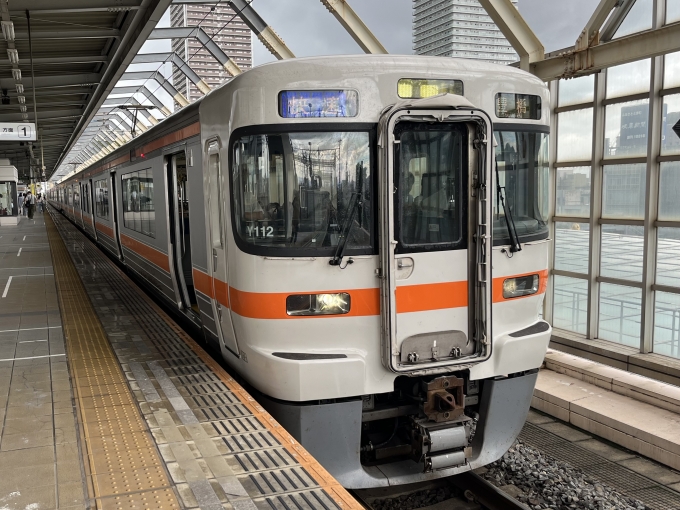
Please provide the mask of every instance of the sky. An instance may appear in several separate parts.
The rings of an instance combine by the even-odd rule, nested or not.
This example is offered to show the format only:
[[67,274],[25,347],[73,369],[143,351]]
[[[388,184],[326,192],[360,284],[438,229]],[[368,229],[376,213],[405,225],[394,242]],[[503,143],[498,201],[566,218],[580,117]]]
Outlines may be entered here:
[[[274,29],[297,56],[356,53],[362,51],[335,18],[325,8],[319,0],[253,0],[253,6],[270,26]],[[593,0],[518,0],[519,9],[529,25],[543,43],[547,52],[573,45],[580,32],[592,13],[597,2]],[[391,54],[412,54],[412,0],[349,0],[352,7]],[[254,62],[257,66],[275,59],[255,37],[253,43]]]

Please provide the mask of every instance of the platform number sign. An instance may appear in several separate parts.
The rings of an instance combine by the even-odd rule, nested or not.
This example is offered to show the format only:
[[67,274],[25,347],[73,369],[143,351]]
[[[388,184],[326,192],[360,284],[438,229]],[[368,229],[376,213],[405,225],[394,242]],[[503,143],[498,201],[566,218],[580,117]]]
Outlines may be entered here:
[[22,123],[0,122],[0,142],[5,141],[36,141],[36,131],[34,123]]

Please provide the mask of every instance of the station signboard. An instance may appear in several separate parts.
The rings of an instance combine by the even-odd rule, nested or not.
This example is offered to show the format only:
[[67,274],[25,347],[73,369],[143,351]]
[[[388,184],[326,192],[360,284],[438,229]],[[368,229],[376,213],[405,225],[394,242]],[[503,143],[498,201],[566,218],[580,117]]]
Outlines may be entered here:
[[36,129],[34,123],[22,122],[0,122],[0,142],[7,141],[36,141]]

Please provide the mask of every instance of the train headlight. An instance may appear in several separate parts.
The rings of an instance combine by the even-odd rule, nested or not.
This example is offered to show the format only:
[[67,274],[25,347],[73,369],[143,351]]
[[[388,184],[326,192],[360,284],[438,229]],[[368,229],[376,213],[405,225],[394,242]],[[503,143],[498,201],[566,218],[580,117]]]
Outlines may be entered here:
[[307,294],[289,295],[286,300],[286,311],[288,315],[293,316],[335,315],[345,314],[349,313],[351,302],[349,293],[328,293],[326,294]]
[[539,288],[539,283],[540,279],[538,274],[531,275],[503,280],[503,297],[507,299],[531,295],[537,293]]

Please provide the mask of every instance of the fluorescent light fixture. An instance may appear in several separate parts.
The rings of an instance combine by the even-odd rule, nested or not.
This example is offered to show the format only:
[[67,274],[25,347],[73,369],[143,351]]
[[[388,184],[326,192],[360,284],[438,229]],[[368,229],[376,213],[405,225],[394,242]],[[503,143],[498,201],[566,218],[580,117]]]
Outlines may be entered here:
[[25,96],[19,95],[18,97],[17,95],[18,102],[21,104],[25,104]]
[[25,113],[27,110],[26,106],[24,105],[20,105],[20,108],[21,112]]
[[21,71],[20,69],[12,69],[12,75],[15,81],[21,81],[22,78]]
[[7,51],[8,57],[11,63],[16,64],[20,63],[19,62],[19,58],[18,51],[15,49],[9,49],[8,47]]
[[22,94],[24,93],[24,89],[23,84],[16,84],[16,90],[18,94]]
[[22,119],[25,120],[29,119],[28,118],[28,114],[27,113],[23,113],[22,115]]
[[15,37],[13,21],[1,21],[1,25],[3,36],[6,41],[14,41]]

